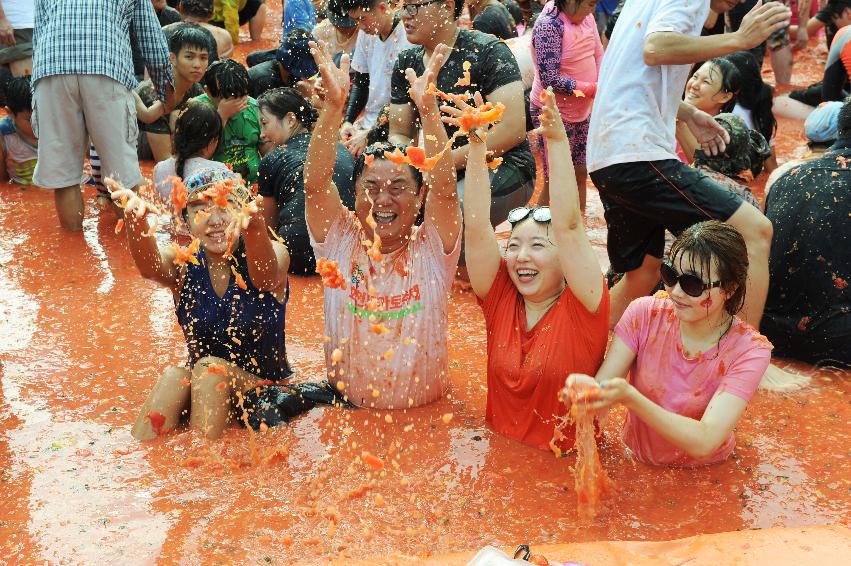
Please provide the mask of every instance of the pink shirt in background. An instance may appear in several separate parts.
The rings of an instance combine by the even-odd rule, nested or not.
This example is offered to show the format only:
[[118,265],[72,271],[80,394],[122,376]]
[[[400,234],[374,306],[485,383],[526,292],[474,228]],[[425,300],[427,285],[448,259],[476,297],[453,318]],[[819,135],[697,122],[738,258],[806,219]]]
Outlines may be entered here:
[[[402,409],[435,401],[444,394],[449,384],[447,339],[448,327],[448,300],[460,253],[460,234],[452,252],[445,254],[437,229],[429,219],[414,229],[407,246],[392,254],[385,255],[382,263],[374,263],[367,254],[366,237],[354,212],[345,211],[333,222],[323,244],[317,243],[311,233],[311,243],[317,258],[324,257],[337,262],[346,281],[346,289],[324,288],[325,333],[331,339],[325,346],[326,363],[332,385],[342,380],[346,385],[345,392],[350,401],[360,406],[387,409]],[[341,363],[332,366],[332,351],[338,347],[343,354]],[[377,335],[369,318],[374,316],[375,323],[388,331]],[[369,296],[370,287],[374,288],[374,297]]]
[[[769,364],[772,346],[766,338],[737,318],[717,347],[692,359],[686,358],[682,351],[680,327],[671,300],[666,297],[644,297],[631,302],[614,331],[637,356],[630,370],[630,382],[651,401],[672,412],[698,420],[702,417],[710,401],[716,393],[727,392],[750,402]],[[647,464],[688,466],[718,462],[727,458],[736,444],[733,433],[709,458],[695,459],[670,443],[629,410],[623,432],[623,440],[639,460]]]
[[[580,24],[574,24],[562,11],[557,14],[552,0],[544,6],[533,30],[532,48],[535,64],[535,72],[530,99],[533,105],[541,108],[540,97],[541,91],[552,85],[556,98],[556,102],[563,120],[570,123],[582,122],[590,116],[603,55],[603,49],[593,13],[588,15]],[[575,90],[581,90],[585,96],[575,96]],[[554,51],[560,46],[560,55]],[[560,60],[555,61],[554,55]]]

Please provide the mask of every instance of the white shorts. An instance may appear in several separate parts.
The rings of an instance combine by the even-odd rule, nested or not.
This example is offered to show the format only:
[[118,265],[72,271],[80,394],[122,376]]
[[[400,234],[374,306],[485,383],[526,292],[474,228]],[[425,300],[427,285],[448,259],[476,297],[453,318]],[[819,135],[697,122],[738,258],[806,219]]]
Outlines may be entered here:
[[38,140],[38,161],[34,174],[34,183],[44,188],[54,189],[78,185],[84,157],[88,153],[89,139],[100,155],[103,175],[115,178],[129,188],[140,184],[143,179],[136,152],[138,128],[134,98],[126,86],[104,75],[65,74],[49,76],[38,80],[34,87],[32,125]]

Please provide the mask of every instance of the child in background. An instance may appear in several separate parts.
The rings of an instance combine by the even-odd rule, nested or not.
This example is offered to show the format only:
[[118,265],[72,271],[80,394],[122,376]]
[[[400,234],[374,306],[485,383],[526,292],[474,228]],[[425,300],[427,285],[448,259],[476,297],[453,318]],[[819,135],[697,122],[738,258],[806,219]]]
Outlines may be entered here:
[[[603,55],[603,49],[594,18],[595,0],[550,0],[544,7],[533,28],[532,45],[534,54],[535,74],[530,97],[530,110],[535,128],[540,125],[537,118],[542,109],[541,92],[547,88],[552,88],[556,97],[556,102],[568,135],[579,194],[581,210],[585,210],[587,169],[585,157],[591,109],[597,88],[598,77]],[[546,142],[542,141],[545,181],[539,204],[547,204],[549,200],[549,189],[548,160]]]
[[216,150],[222,130],[221,118],[215,108],[202,102],[190,101],[186,108],[180,113],[176,121],[173,142],[172,155],[169,159],[157,163],[153,172],[154,183],[158,193],[164,202],[169,202],[171,192],[173,187],[169,177],[175,176],[184,179],[203,169],[228,170],[226,165],[210,159]]
[[33,185],[32,177],[37,162],[38,142],[31,124],[32,109],[31,88],[30,76],[14,77],[6,85],[6,104],[11,116],[6,116],[0,119],[0,181],[10,181],[24,186]]
[[218,110],[223,126],[221,138],[212,159],[228,165],[234,172],[239,174],[249,183],[256,183],[262,145],[258,109],[255,99],[249,96],[250,82],[248,72],[242,64],[231,59],[217,61],[209,67],[203,81],[207,93],[194,99],[209,104]]

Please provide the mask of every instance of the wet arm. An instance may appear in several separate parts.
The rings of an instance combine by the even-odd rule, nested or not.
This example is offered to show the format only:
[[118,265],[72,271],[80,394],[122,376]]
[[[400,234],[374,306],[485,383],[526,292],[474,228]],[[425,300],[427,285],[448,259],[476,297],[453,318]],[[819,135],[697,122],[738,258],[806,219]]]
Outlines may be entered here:
[[249,273],[252,283],[259,289],[265,291],[274,291],[283,287],[286,282],[290,259],[286,246],[271,240],[262,214],[255,214],[243,232]]
[[307,224],[316,241],[323,244],[332,222],[342,213],[344,208],[341,202],[338,190],[332,181],[332,176],[336,159],[336,145],[342,121],[343,109],[326,103],[321,109],[311,137],[304,169],[304,186]]
[[729,33],[707,36],[691,36],[675,32],[656,32],[647,36],[644,42],[643,53],[645,64],[649,66],[691,64],[722,56],[736,51],[748,49],[740,35],[735,33]]
[[[570,158],[571,150],[566,134],[557,139],[547,138],[549,155],[567,156],[563,158],[550,160],[550,179],[563,181],[550,183],[550,187],[552,226],[562,271],[569,287],[574,295],[589,312],[598,311],[603,294],[604,279],[595,253],[587,237],[580,207],[579,196],[573,163]],[[563,126],[559,126],[563,134]]]
[[[457,180],[451,152],[447,151],[426,176],[428,191],[426,196],[425,213],[434,223],[441,237],[445,253],[451,252],[456,245],[461,228],[461,218],[457,188]],[[434,156],[445,148],[448,140],[445,128],[442,122],[436,100],[433,96],[428,96],[426,102],[418,109],[421,117],[425,142],[426,156]]]
[[490,221],[491,193],[489,175],[485,157],[487,149],[486,143],[471,142],[469,146],[469,154],[465,176],[464,217],[463,223],[467,268],[471,286],[477,297],[485,299],[497,275],[501,260],[498,242]]
[[128,244],[135,263],[142,277],[155,281],[172,290],[176,288],[179,274],[177,266],[173,263],[174,257],[172,251],[160,249],[153,234],[146,236],[145,234],[149,229],[146,217],[139,218],[134,213],[125,210],[125,228],[128,238]]

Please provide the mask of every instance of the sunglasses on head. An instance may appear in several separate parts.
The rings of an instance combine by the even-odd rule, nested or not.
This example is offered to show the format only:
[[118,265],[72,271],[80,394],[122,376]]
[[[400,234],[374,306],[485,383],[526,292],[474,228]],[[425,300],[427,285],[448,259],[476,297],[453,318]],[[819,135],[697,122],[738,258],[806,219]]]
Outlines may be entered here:
[[663,263],[660,269],[662,281],[666,287],[673,287],[679,284],[683,292],[692,297],[699,297],[707,290],[721,286],[721,280],[710,283],[704,283],[702,279],[692,274],[679,274],[674,267],[667,263]]
[[545,223],[551,221],[551,214],[549,206],[540,206],[538,207],[518,207],[511,210],[508,214],[508,220],[511,225],[513,225],[526,219],[531,214],[534,221]]

